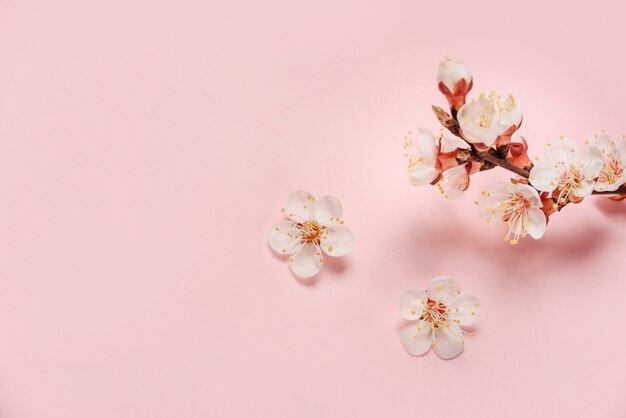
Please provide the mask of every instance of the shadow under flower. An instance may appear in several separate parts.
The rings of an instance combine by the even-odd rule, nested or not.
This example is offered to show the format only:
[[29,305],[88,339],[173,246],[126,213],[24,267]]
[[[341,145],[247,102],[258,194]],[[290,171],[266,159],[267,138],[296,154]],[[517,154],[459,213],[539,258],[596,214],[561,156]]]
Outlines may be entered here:
[[614,201],[608,198],[598,198],[595,204],[598,209],[604,214],[608,217],[612,218],[619,217],[626,218],[626,200],[618,201]]
[[[602,249],[607,242],[608,230],[592,223],[581,223],[578,227],[559,231],[559,234],[550,234],[550,228],[545,236],[538,240],[526,237],[516,245],[510,245],[504,242],[492,232],[479,232],[472,226],[467,225],[468,220],[461,220],[452,213],[447,212],[429,218],[428,222],[415,223],[412,227],[407,228],[404,237],[400,240],[399,257],[411,259],[410,263],[417,269],[415,274],[448,274],[449,270],[460,271],[480,265],[484,266],[482,271],[473,271],[474,275],[490,275],[495,274],[499,277],[533,279],[542,277],[538,272],[557,269],[561,266],[569,266],[583,263]],[[626,215],[626,207],[624,211],[612,216]],[[506,229],[502,227],[500,232],[505,233]]]

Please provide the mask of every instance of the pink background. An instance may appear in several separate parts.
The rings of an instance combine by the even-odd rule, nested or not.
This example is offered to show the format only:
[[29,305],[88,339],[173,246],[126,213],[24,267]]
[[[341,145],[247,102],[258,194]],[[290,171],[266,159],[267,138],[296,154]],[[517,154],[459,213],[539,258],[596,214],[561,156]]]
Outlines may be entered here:
[[[545,142],[563,133],[582,141],[601,128],[617,136],[626,131],[623,104],[626,99],[624,1],[597,1],[586,7],[570,2],[358,2],[230,2],[134,0],[40,2],[5,0],[0,1],[0,412],[2,418],[219,417],[415,417],[424,415],[479,417],[626,417],[625,295],[626,205],[593,197],[553,217],[544,239],[510,247],[501,240],[505,228],[483,224],[473,204],[482,184],[508,177],[498,170],[474,176],[469,194],[461,203],[445,202],[434,188],[412,188],[407,181],[402,148],[404,131],[423,125],[438,128],[429,105],[445,103],[434,82],[438,60],[447,54],[465,59],[475,76],[475,94],[491,89],[518,94],[525,107],[523,132],[537,156]],[[272,254],[264,239],[288,193],[297,189],[339,197],[357,242],[353,254],[329,264],[311,286],[291,276],[285,260]],[[418,359],[405,354],[398,340],[398,297],[407,288],[424,287],[433,275],[451,274],[483,301],[483,316],[460,358],[445,363],[431,353]]]

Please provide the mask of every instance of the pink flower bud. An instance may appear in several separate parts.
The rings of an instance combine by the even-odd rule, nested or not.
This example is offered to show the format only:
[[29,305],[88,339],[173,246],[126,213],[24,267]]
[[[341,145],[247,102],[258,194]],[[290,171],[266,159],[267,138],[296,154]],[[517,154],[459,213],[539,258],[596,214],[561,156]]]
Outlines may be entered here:
[[451,107],[457,110],[465,103],[465,97],[472,87],[472,76],[464,62],[447,57],[439,64],[437,79],[439,89],[446,97]]

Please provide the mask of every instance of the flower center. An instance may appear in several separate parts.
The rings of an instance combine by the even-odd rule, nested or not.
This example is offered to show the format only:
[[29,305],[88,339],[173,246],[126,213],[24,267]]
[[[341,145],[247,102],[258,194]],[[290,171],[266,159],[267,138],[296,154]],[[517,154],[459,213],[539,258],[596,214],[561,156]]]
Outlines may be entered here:
[[582,184],[585,178],[583,173],[572,164],[567,171],[563,171],[560,176],[558,180],[558,188],[561,190],[557,200],[562,203],[568,200],[569,197],[572,192],[582,187]]
[[304,243],[310,242],[319,245],[322,232],[326,229],[325,227],[320,225],[317,221],[307,221],[302,223],[298,223],[297,226],[302,234],[301,241]]
[[517,244],[520,237],[524,237],[526,233],[528,214],[528,209],[532,206],[526,197],[520,193],[512,193],[509,199],[502,202],[502,222],[509,226],[509,230],[504,239],[512,245]]
[[428,299],[427,303],[423,310],[422,315],[420,319],[428,322],[436,329],[445,326],[449,319],[448,308],[444,304]]
[[488,128],[492,126],[492,119],[491,115],[484,113],[480,116],[479,125],[484,128]]
[[624,170],[620,162],[612,158],[607,162],[606,162],[599,176],[598,180],[600,183],[613,184],[620,180],[624,172]]

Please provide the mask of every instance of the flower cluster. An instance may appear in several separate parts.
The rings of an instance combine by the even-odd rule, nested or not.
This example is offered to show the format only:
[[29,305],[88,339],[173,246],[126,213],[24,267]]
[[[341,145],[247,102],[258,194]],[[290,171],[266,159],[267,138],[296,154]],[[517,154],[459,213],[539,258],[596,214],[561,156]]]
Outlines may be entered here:
[[459,198],[469,186],[471,174],[500,167],[517,174],[507,182],[499,182],[483,191],[477,203],[482,217],[488,222],[502,222],[509,228],[505,239],[513,245],[527,235],[537,239],[543,236],[550,215],[559,211],[569,203],[578,203],[590,194],[604,194],[615,200],[626,199],[626,140],[617,142],[604,132],[595,135],[580,149],[574,141],[562,137],[548,144],[543,159],[534,164],[528,156],[528,143],[518,132],[522,123],[522,102],[512,94],[501,96],[492,91],[466,101],[467,95],[473,87],[472,75],[462,61],[446,58],[439,65],[437,80],[439,89],[445,96],[450,107],[449,112],[437,106],[432,107],[443,128],[437,137],[425,128],[420,128],[416,136],[410,131],[405,138],[405,156],[408,160],[408,174],[412,185],[434,184],[447,199]]

